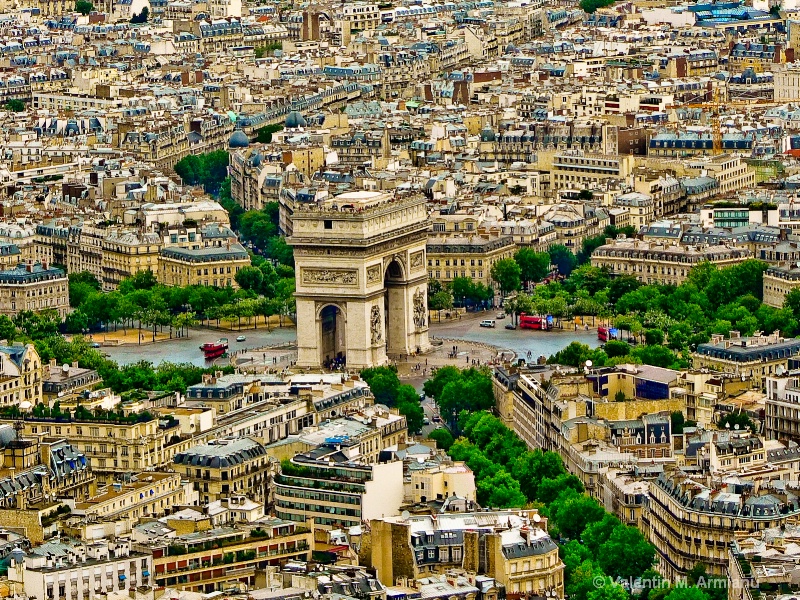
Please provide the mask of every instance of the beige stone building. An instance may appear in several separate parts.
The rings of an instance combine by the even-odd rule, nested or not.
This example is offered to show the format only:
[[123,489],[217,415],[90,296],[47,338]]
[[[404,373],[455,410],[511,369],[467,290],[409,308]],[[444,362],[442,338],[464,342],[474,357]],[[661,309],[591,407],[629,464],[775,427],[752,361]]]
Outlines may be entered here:
[[[511,595],[533,594],[563,599],[563,564],[558,555],[558,548],[547,532],[546,519],[541,517],[536,510],[516,510],[473,513],[437,514],[436,518],[426,515],[398,516],[371,520],[368,540],[362,544],[361,560],[375,569],[381,581],[414,580],[453,569],[464,569],[468,574],[492,577]],[[479,518],[481,527],[476,528],[475,523]]]
[[612,275],[627,275],[635,277],[640,281],[647,284],[653,283],[679,285],[684,282],[693,267],[707,261],[721,267],[735,264],[752,257],[752,252],[744,248],[723,245],[709,246],[686,246],[675,243],[639,240],[624,238],[613,240],[608,239],[606,244],[596,249],[591,258],[592,266],[608,269]]
[[263,445],[252,439],[244,437],[212,440],[203,445],[191,447],[175,455],[172,467],[193,484],[195,491],[199,492],[201,503],[206,503],[227,497],[231,494],[244,494],[257,501],[265,501],[267,496],[269,458]]
[[132,229],[123,230],[117,229],[111,229],[102,244],[103,255],[102,280],[103,289],[109,291],[117,288],[122,280],[139,272],[149,270],[158,276],[159,253],[161,249],[162,241],[157,233],[141,233]]
[[551,175],[551,185],[555,190],[568,189],[579,190],[600,187],[608,180],[625,180],[629,178],[635,166],[635,157],[628,155],[616,155],[594,154],[578,152],[563,152],[553,156]]
[[778,308],[783,308],[786,295],[794,289],[800,287],[800,268],[794,266],[795,262],[789,264],[770,266],[763,275],[763,302],[768,305]]
[[752,337],[743,337],[736,331],[731,331],[729,339],[715,333],[709,343],[698,345],[697,349],[692,355],[694,368],[706,368],[716,371],[733,374],[750,379],[752,386],[762,389],[767,377],[787,370],[790,359],[800,354],[800,339],[792,338],[782,338],[779,331],[766,335],[756,331]]
[[[61,423],[46,419],[40,419],[28,414],[23,422],[22,436],[45,440],[66,438],[82,453],[91,460],[93,470],[101,480],[112,480],[121,473],[142,472],[163,466],[169,463],[177,448],[182,447],[172,439],[178,429],[177,420],[162,428],[157,418],[144,415],[136,422],[108,420],[81,420],[73,418],[71,422]],[[3,422],[12,423],[12,419],[3,419]]]
[[184,491],[179,473],[161,473],[156,472],[140,474],[132,481],[122,483],[114,483],[100,490],[98,494],[83,502],[77,502],[71,514],[91,521],[127,521],[135,524],[141,517],[159,517],[169,513],[177,506],[185,504]]
[[[314,541],[313,524],[289,522],[272,518],[263,518],[252,526],[242,527],[220,527],[170,538],[162,538],[149,544],[140,544],[139,548],[153,556],[152,582],[156,586],[208,593],[228,589],[240,582],[257,589],[257,577],[262,577],[267,567],[283,565],[288,561],[310,561]],[[250,534],[253,529],[258,529],[257,535]]]
[[427,469],[415,470],[411,471],[411,502],[416,503],[424,503],[430,500],[443,500],[454,495],[469,502],[476,502],[476,490],[473,471],[463,462],[456,462],[452,464],[441,464]]
[[495,284],[491,277],[491,267],[496,261],[512,257],[517,248],[511,236],[492,234],[437,234],[433,233],[428,236],[427,247],[428,279],[434,279],[444,284],[451,283],[455,277],[469,277],[475,281],[491,287]]
[[38,352],[33,344],[24,345],[19,343],[11,346],[0,347],[0,406],[19,406],[23,401],[35,405],[43,400],[43,376],[44,370]]
[[69,311],[68,280],[66,274],[63,270],[40,263],[25,263],[10,269],[0,271],[0,314],[13,316],[22,311],[27,310],[35,312],[51,309],[56,311],[62,319],[66,317]]
[[162,250],[158,260],[158,280],[165,285],[174,286],[201,285],[222,287],[229,286],[238,288],[235,278],[236,273],[242,268],[251,264],[249,255],[241,244],[228,242],[224,247],[213,246],[196,248],[169,247]]
[[781,527],[797,519],[797,508],[792,496],[784,489],[772,486],[764,480],[757,490],[752,483],[744,482],[739,490],[718,481],[710,486],[704,477],[692,477],[682,472],[677,471],[660,475],[650,487],[650,497],[641,518],[643,532],[656,547],[659,571],[670,580],[682,576],[699,563],[705,565],[709,574],[725,576],[728,565],[728,549],[738,533],[754,533],[762,529]]

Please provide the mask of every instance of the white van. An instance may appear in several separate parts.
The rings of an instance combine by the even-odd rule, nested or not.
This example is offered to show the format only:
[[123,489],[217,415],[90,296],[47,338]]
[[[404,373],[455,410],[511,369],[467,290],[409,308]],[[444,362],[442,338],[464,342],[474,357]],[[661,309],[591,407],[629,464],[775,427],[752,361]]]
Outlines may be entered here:
[[493,320],[484,320],[480,322],[480,327],[495,328],[495,321]]

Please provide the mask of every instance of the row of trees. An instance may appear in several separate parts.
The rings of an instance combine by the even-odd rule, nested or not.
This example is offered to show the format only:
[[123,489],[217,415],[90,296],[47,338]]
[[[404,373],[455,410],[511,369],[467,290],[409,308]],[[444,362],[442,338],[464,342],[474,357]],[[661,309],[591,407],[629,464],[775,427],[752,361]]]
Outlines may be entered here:
[[275,267],[268,261],[257,257],[252,267],[241,268],[235,277],[241,289],[200,286],[171,287],[158,284],[151,271],[142,271],[122,281],[117,291],[102,293],[98,280],[89,272],[69,274],[69,288],[70,304],[73,309],[64,324],[67,332],[79,333],[109,325],[126,329],[136,324],[140,331],[146,326],[155,340],[157,329],[167,327],[179,337],[187,335],[189,328],[201,322],[214,320],[241,324],[241,320],[259,316],[284,315],[294,311],[294,273],[289,267]]
[[58,313],[52,310],[40,312],[22,311],[12,319],[0,315],[0,337],[11,342],[33,343],[44,365],[54,358],[58,364],[70,364],[77,361],[81,367],[97,370],[105,385],[118,393],[140,390],[175,391],[185,392],[187,387],[201,382],[203,374],[221,370],[226,373],[234,372],[231,366],[204,368],[189,364],[162,363],[155,367],[147,361],[121,366],[116,362],[105,357],[97,350],[92,348],[88,339],[78,334],[67,340],[59,331],[61,324]]
[[537,286],[531,294],[519,293],[506,301],[505,309],[511,313],[550,314],[559,319],[576,315],[600,317],[622,331],[622,341],[606,344],[605,349],[592,349],[585,345],[575,342],[551,358],[552,362],[581,367],[587,359],[599,366],[629,362],[683,369],[690,365],[690,354],[699,344],[707,342],[713,334],[726,334],[731,330],[738,330],[744,335],[750,335],[757,330],[770,332],[778,330],[789,337],[800,333],[800,291],[789,293],[783,308],[775,308],[761,303],[764,263],[757,260],[749,260],[721,269],[706,261],[692,268],[685,282],[679,286],[654,284],[644,285],[633,276],[619,275],[612,277],[606,270],[586,265],[578,267],[563,281]]
[[[574,600],[630,600],[629,592],[615,582],[620,578],[628,580],[639,578],[655,583],[655,589],[645,589],[640,596],[647,600],[723,600],[725,586],[709,585],[709,589],[683,586],[671,587],[653,568],[655,550],[638,529],[624,524],[615,516],[606,512],[596,500],[586,495],[581,480],[567,472],[558,454],[539,450],[530,451],[519,437],[496,417],[484,410],[479,410],[480,403],[466,402],[459,416],[459,427],[463,436],[454,442],[440,435],[449,446],[448,452],[454,460],[465,461],[475,474],[478,502],[484,506],[500,508],[514,508],[533,505],[547,518],[551,534],[561,542],[560,554],[565,564],[565,593]],[[448,385],[440,380],[425,391],[440,402]],[[698,566],[689,575],[689,582],[692,587],[705,575],[704,567]],[[474,370],[470,369],[467,379],[475,378]],[[454,377],[450,372],[443,379]]]
[[[604,243],[608,237],[615,237],[620,234],[634,235],[633,227],[618,228],[609,225],[601,234],[584,240],[581,249],[577,255],[563,245],[552,245],[547,252],[538,252],[530,248],[519,248],[512,258],[502,259],[494,262],[490,270],[490,277],[504,296],[522,289],[528,289],[531,284],[539,283],[551,275],[553,265],[562,275],[569,276],[575,268],[589,262],[592,252]],[[475,304],[493,299],[493,290],[483,284],[475,282],[469,277],[455,277],[450,286],[443,286],[435,280],[429,282],[429,302],[431,310],[445,310],[451,308],[454,304],[470,302]],[[548,310],[543,312],[554,313]]]

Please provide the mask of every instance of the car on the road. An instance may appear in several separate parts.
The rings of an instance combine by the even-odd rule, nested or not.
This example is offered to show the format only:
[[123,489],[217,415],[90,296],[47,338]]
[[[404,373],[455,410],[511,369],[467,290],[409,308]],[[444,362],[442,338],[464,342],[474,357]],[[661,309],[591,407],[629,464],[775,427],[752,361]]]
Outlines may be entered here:
[[419,396],[420,401],[422,402],[426,400],[426,394],[424,393],[420,393]]
[[243,342],[246,340],[246,336],[242,335],[241,335],[236,338],[237,343],[238,342]]
[[504,312],[500,312],[496,314],[496,319],[500,320],[505,319],[506,316]]
[[511,323],[509,323],[505,325],[505,329],[510,330],[514,330],[517,328],[516,325],[510,322]]
[[101,344],[97,342],[93,342],[90,344],[92,348],[100,348],[101,346]]
[[482,321],[481,320],[480,327],[493,328],[495,327],[495,322],[496,321],[487,319]]
[[435,423],[441,423],[442,421],[441,417],[439,415],[435,415],[432,417],[432,421]]
[[424,417],[423,420],[423,425],[429,425],[430,423],[430,419],[428,417]]

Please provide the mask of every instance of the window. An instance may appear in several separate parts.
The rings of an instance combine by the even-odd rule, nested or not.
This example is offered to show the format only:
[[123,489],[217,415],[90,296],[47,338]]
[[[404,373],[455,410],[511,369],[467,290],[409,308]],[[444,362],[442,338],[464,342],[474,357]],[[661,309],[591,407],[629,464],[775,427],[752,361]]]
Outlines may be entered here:
[[326,219],[325,221],[324,219],[324,229],[329,230],[333,228],[332,224],[332,220],[330,220]]

